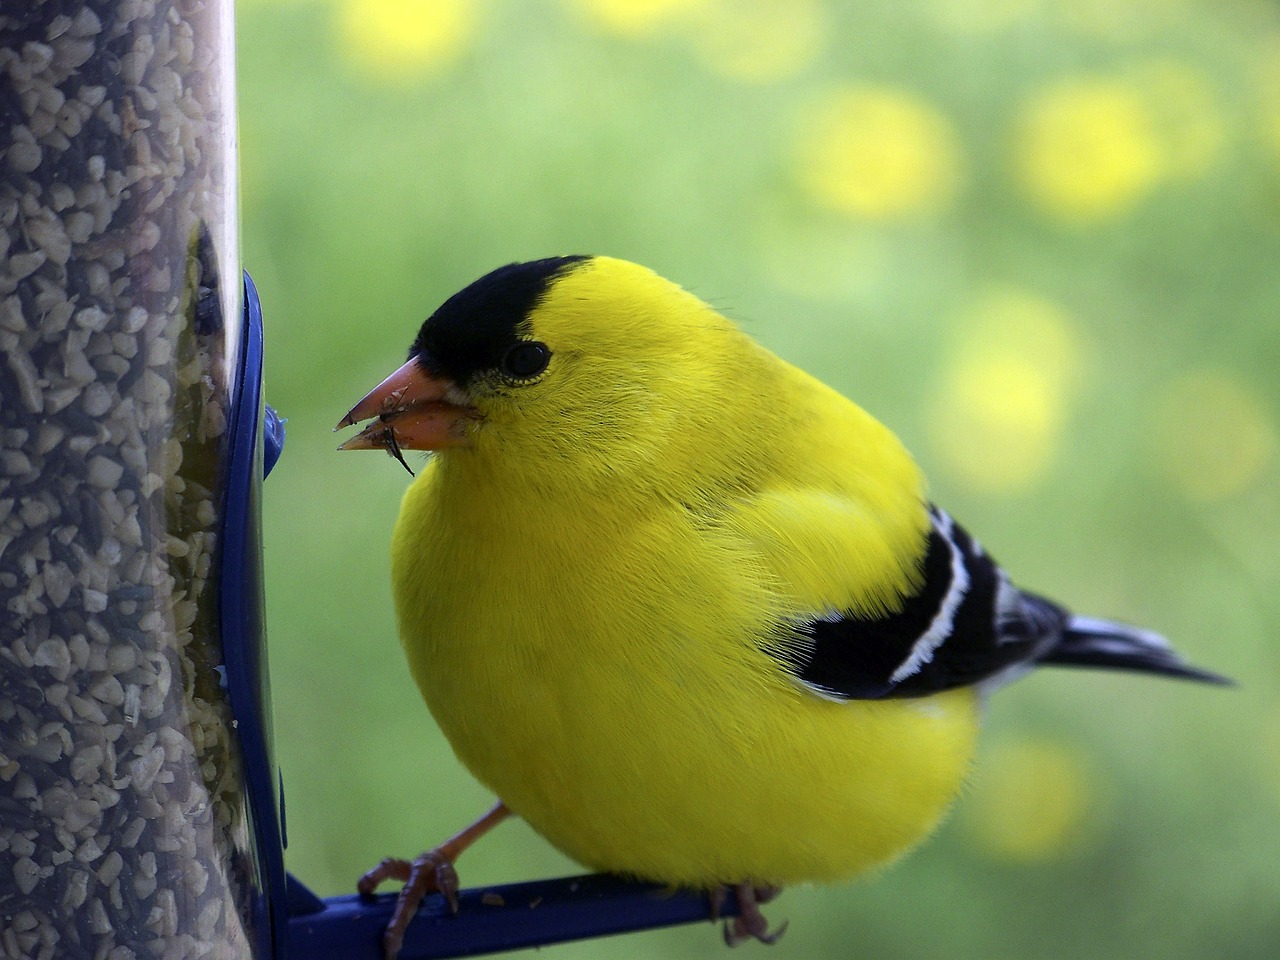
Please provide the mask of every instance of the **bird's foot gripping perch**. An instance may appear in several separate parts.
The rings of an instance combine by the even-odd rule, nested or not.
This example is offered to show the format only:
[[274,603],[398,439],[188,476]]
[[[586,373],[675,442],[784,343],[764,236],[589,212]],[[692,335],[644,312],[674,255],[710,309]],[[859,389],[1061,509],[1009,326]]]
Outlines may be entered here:
[[[723,930],[725,943],[732,948],[752,938],[767,945],[773,945],[786,931],[788,924],[785,920],[776,930],[770,932],[768,922],[760,909],[760,905],[771,901],[781,893],[781,888],[774,886],[755,886],[749,883],[740,883],[732,887],[738,901],[739,915],[725,921]],[[721,885],[710,893],[712,922],[719,919],[721,908],[729,893],[730,887]]]
[[424,852],[412,861],[395,858],[385,858],[375,867],[362,875],[356,887],[362,896],[371,896],[381,884],[389,879],[403,882],[393,915],[383,937],[384,953],[387,960],[394,960],[402,946],[406,929],[421,902],[428,893],[438,892],[443,895],[451,913],[456,913],[458,908],[457,895],[459,887],[458,875],[443,846]]
[[384,957],[388,960],[395,960],[403,943],[405,932],[424,897],[429,893],[438,892],[444,897],[451,913],[457,914],[459,882],[454,863],[466,848],[511,814],[503,802],[498,802],[488,813],[443,844],[421,854],[412,861],[387,857],[360,878],[356,887],[362,896],[371,896],[384,881],[395,880],[403,882],[391,920],[383,936]]

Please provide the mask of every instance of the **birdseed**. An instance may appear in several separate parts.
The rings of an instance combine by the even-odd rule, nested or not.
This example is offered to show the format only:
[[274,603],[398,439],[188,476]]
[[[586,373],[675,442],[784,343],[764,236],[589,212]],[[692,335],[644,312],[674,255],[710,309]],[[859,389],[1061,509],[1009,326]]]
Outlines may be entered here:
[[7,958],[244,958],[252,955],[247,917],[254,871],[236,741],[222,679],[215,556],[221,505],[220,473],[226,457],[227,373],[241,300],[235,223],[225,220],[234,159],[228,24],[231,0],[30,0],[0,9],[0,324],[0,748],[0,956]]

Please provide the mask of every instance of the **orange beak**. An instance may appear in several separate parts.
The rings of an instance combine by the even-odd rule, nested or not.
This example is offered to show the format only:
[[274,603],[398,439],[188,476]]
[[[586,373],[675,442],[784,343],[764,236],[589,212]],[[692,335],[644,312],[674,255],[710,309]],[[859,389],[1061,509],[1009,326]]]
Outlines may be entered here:
[[338,423],[335,430],[372,418],[377,418],[354,437],[339,446],[338,450],[383,449],[404,462],[399,449],[431,450],[468,445],[470,440],[470,424],[480,418],[478,411],[466,402],[466,395],[449,379],[428,375],[416,360],[410,359],[355,405]]

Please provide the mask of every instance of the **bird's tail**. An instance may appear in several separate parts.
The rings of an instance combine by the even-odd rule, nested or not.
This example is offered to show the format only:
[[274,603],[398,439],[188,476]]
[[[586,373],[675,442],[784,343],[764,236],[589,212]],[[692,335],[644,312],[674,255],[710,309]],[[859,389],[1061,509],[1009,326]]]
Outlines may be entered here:
[[1165,638],[1155,632],[1107,620],[1071,614],[1059,643],[1042,657],[1042,662],[1070,666],[1096,667],[1146,672],[1223,685],[1233,685],[1234,681],[1221,675],[1191,666],[1173,649]]

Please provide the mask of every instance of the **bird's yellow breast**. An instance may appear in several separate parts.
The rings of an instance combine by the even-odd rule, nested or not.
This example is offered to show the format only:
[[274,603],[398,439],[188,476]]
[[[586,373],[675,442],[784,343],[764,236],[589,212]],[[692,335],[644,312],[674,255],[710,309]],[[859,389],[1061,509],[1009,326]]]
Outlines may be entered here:
[[572,503],[487,494],[453,473],[460,460],[433,462],[406,494],[393,545],[394,588],[402,638],[412,671],[436,720],[466,767],[555,845],[587,866],[668,882],[701,886],[746,880],[776,883],[839,878],[888,860],[926,835],[945,811],[965,775],[976,734],[975,705],[971,693],[962,690],[920,700],[835,703],[802,689],[764,649],[794,610],[797,586],[767,561],[770,538],[791,536],[784,507],[759,499],[737,519],[714,523],[672,503],[618,505],[594,498]]

